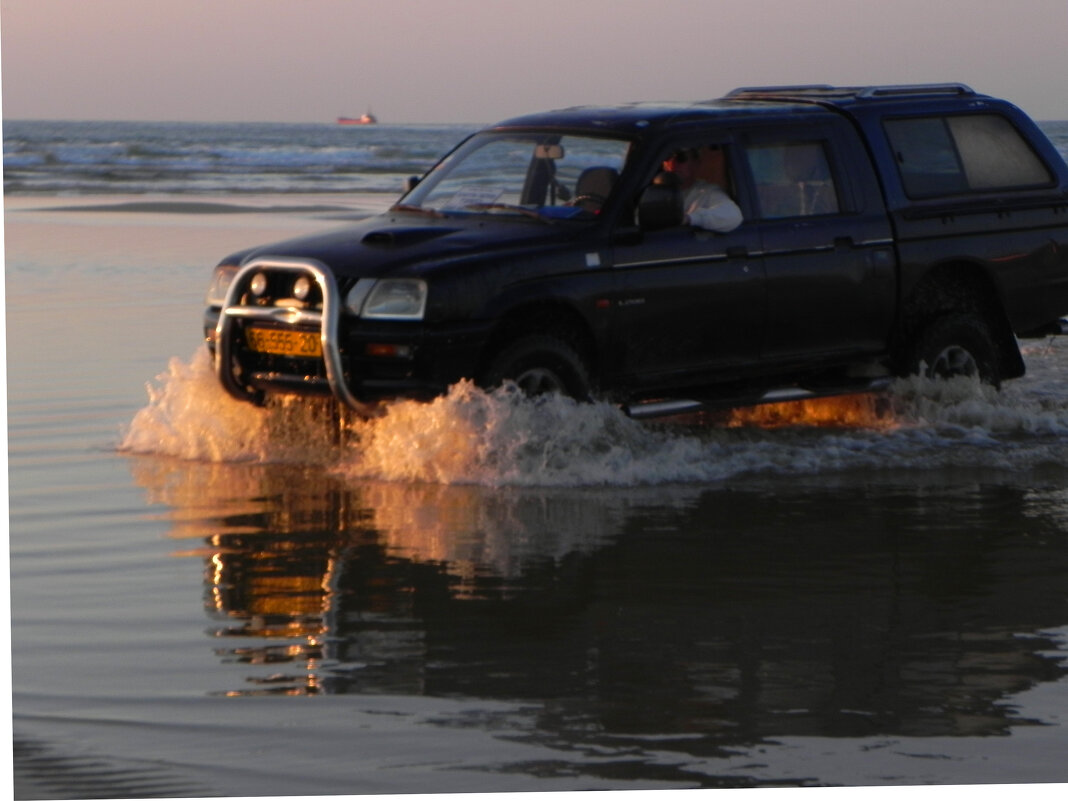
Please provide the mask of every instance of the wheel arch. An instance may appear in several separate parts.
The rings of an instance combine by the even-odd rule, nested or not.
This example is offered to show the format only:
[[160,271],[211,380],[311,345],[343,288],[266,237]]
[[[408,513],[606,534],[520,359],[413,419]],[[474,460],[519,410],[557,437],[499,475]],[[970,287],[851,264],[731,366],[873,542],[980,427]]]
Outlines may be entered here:
[[997,284],[981,264],[964,261],[950,261],[931,267],[907,290],[901,301],[901,307],[895,332],[893,350],[898,370],[906,368],[903,360],[918,336],[935,320],[948,315],[960,313],[976,314],[988,323],[997,347],[1000,371],[1003,378],[1015,378],[1024,374],[1025,369],[1022,357]]
[[479,361],[479,374],[483,373],[493,361],[509,344],[526,335],[533,334],[546,334],[558,337],[571,347],[586,361],[592,377],[597,374],[597,351],[594,333],[587,320],[571,305],[561,300],[544,299],[515,306],[502,315],[491,331]]

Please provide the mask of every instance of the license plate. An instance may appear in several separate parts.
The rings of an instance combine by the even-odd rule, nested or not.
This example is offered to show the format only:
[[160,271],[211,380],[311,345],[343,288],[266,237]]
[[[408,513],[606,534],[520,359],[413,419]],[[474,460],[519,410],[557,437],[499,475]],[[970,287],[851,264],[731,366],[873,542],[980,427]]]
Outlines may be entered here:
[[322,357],[321,336],[317,333],[298,331],[249,327],[245,333],[246,341],[250,349],[258,352],[277,355],[312,358]]

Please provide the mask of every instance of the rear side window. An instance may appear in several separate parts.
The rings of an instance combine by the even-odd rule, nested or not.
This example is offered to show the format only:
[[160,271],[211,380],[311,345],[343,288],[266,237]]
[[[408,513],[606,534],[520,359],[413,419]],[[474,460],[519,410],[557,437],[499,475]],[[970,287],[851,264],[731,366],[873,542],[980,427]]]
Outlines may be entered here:
[[834,214],[839,211],[838,194],[823,143],[817,141],[773,143],[749,145],[746,149],[749,168],[754,180],[761,217],[765,219],[800,217]]
[[1003,117],[991,114],[886,120],[885,127],[907,195],[913,199],[982,191],[1038,188],[1053,183],[1050,172],[1015,128]]

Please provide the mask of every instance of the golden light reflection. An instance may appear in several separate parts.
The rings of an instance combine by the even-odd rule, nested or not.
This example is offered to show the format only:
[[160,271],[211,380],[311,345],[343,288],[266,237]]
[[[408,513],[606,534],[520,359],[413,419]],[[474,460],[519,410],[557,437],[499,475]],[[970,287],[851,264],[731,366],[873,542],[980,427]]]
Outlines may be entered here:
[[865,428],[880,430],[891,430],[898,425],[889,403],[885,396],[874,394],[851,395],[766,404],[753,407],[734,409],[727,414],[725,425],[732,428],[747,427],[775,428],[790,427],[820,427]]
[[[477,693],[511,699],[547,688],[552,698],[589,696],[605,730],[663,721],[659,698],[669,698],[683,726],[714,726],[736,714],[774,731],[819,731],[857,724],[857,717],[825,701],[841,695],[846,710],[874,700],[872,715],[929,733],[1004,734],[1005,718],[994,701],[1043,679],[1045,670],[1013,632],[1027,630],[1049,593],[1020,594],[1019,583],[986,569],[1002,545],[973,534],[901,537],[902,524],[928,516],[927,496],[921,492],[896,519],[897,491],[873,505],[867,492],[838,488],[809,500],[812,483],[785,499],[789,526],[781,535],[767,531],[767,492],[711,492],[699,486],[543,490],[350,481],[326,471],[267,465],[224,466],[163,460],[162,464],[135,463],[135,473],[174,524],[172,537],[200,537],[176,554],[201,564],[211,650],[224,676],[220,696],[298,696],[354,693],[404,695]],[[880,397],[862,396],[766,406],[713,425],[893,427],[893,416]],[[955,623],[896,613],[950,597],[984,598],[997,589],[978,629],[970,600]],[[984,487],[955,509],[1003,514],[1007,529],[1023,518],[1014,492],[990,500]],[[663,690],[647,719],[628,691],[617,704],[611,693],[635,686],[635,675]],[[887,654],[899,683],[887,691],[883,671],[864,669],[871,654]],[[699,613],[678,615],[677,586],[701,601]],[[1026,611],[999,627],[988,623],[1020,598]],[[773,649],[741,632],[737,609],[745,609],[745,625],[767,633]],[[860,668],[843,674],[840,654],[856,655]],[[829,498],[841,519],[832,531],[825,526]],[[857,614],[879,614],[878,624],[856,628]]]
[[198,543],[175,550],[173,556],[203,560],[204,601],[216,654],[222,663],[243,666],[245,687],[227,692],[234,694],[307,694],[349,691],[352,686],[395,692],[416,691],[423,681],[426,632],[415,607],[420,593],[460,600],[508,596],[510,586],[531,566],[595,546],[618,531],[617,507],[592,504],[584,493],[561,491],[547,504],[544,494],[489,487],[377,482],[352,483],[328,471],[284,465],[201,463],[146,456],[130,458],[131,471],[172,525],[169,537]]
[[[525,576],[613,539],[642,490],[622,489],[611,503],[590,503],[589,493],[573,489],[529,492],[516,488],[437,483],[353,481],[320,465],[194,462],[147,456],[130,458],[133,474],[172,525],[168,536],[185,541],[175,555],[204,561],[204,601],[218,658],[224,664],[241,666],[243,687],[230,694],[301,695],[350,691],[417,692],[425,680],[427,631],[418,609],[429,598],[457,601],[506,600],[520,592]],[[773,404],[707,418],[703,424],[719,427],[840,427],[887,428],[896,424],[884,398],[868,395]],[[661,503],[664,490],[653,491]]]

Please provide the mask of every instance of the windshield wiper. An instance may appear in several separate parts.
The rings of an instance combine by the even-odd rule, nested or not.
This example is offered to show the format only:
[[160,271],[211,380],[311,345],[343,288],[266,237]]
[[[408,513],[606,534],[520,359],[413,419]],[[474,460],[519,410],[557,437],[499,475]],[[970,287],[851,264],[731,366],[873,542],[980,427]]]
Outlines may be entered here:
[[444,214],[436,209],[412,204],[406,204],[398,203],[390,208],[391,213],[397,211],[419,213],[438,218],[445,218]]

